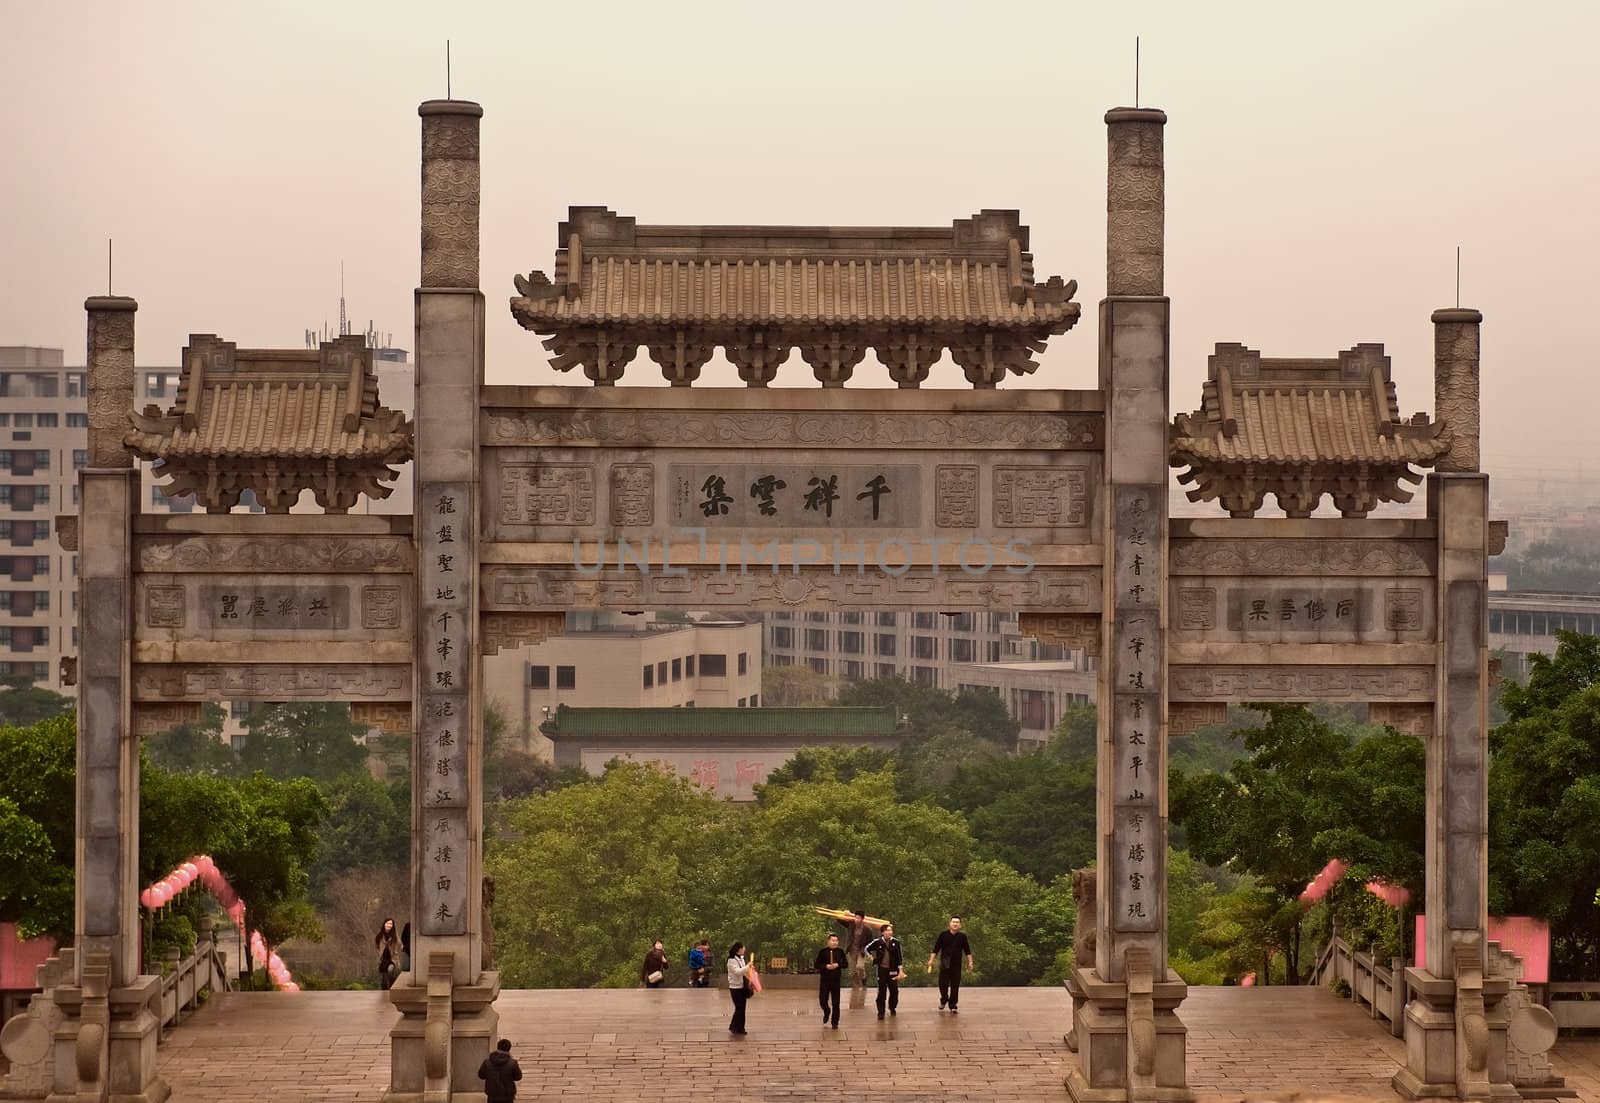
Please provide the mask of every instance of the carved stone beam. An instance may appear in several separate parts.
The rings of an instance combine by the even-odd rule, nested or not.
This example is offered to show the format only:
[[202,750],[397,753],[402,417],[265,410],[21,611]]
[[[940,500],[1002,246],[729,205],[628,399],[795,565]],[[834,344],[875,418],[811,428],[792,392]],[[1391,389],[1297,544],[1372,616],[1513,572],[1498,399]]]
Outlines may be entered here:
[[791,348],[781,331],[761,329],[743,329],[724,347],[728,358],[737,367],[740,378],[750,387],[766,387],[775,377],[777,369],[786,359]]
[[673,386],[689,386],[698,378],[703,367],[709,360],[714,350],[714,346],[699,340],[690,339],[686,331],[680,328],[667,335],[658,336],[649,343],[648,348],[651,358],[661,367],[663,375]]
[[1078,650],[1092,656],[1099,656],[1101,649],[1101,633],[1102,619],[1100,614],[1055,614],[1022,612],[1018,614],[1019,632],[1033,637],[1043,644],[1058,644],[1069,650]]
[[149,738],[185,724],[199,723],[202,715],[202,704],[198,702],[137,702],[132,705],[133,732],[137,738]]
[[498,654],[502,649],[533,645],[562,634],[565,626],[565,614],[560,612],[493,612],[482,614],[480,637],[482,654],[488,656]]
[[840,330],[835,329],[826,331],[815,339],[801,346],[802,357],[812,367],[815,377],[826,387],[832,388],[841,387],[865,355],[865,346],[859,342],[847,340]]
[[925,333],[915,329],[894,332],[878,342],[876,352],[878,359],[888,369],[890,377],[903,389],[917,388],[925,381],[932,366],[943,354],[943,342],[928,337]]

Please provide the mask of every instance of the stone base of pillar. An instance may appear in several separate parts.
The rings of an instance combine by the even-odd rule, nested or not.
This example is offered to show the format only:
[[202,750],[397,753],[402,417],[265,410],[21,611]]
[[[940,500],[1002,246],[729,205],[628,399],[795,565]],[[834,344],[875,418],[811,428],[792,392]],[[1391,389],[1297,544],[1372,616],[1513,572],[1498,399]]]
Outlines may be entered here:
[[[383,1096],[383,1103],[486,1103],[483,1082],[477,1078],[478,1068],[493,1050],[497,1040],[498,1016],[493,1004],[500,992],[499,973],[484,971],[475,985],[456,985],[450,989],[448,1043],[434,1061],[443,1060],[446,1088],[429,1083],[430,1005],[428,984],[394,984],[389,997],[402,1016],[391,1030],[391,1085]],[[443,1042],[444,1035],[436,1014],[433,1034]],[[400,981],[416,976],[406,973]]]
[[1522,1097],[1511,1081],[1507,1061],[1507,1016],[1502,1002],[1512,983],[1508,978],[1486,978],[1482,985],[1488,1031],[1487,1062],[1481,1087],[1473,1088],[1465,1073],[1466,1056],[1459,1039],[1455,1010],[1456,983],[1448,978],[1439,978],[1420,968],[1407,968],[1406,979],[1411,995],[1405,1014],[1406,1065],[1391,1080],[1393,1089],[1406,1099],[1446,1099],[1517,1100]]
[[1078,968],[1071,973],[1067,983],[1075,1004],[1073,1030],[1079,1060],[1069,1063],[1065,1084],[1075,1103],[1128,1103],[1147,1100],[1156,1103],[1189,1103],[1196,1097],[1186,1084],[1186,1029],[1175,1012],[1188,989],[1180,977],[1169,971],[1167,981],[1153,986],[1155,1052],[1150,1084],[1130,1088],[1130,1062],[1127,988],[1124,984],[1101,981],[1092,969]]
[[[92,994],[86,1001],[84,987],[62,986],[51,991],[51,998],[64,1015],[54,1034],[53,1087],[46,1103],[78,1103],[86,1097],[111,1103],[164,1103],[171,1095],[170,1085],[157,1075],[157,1043],[161,1021],[150,1009],[160,1001],[161,977],[147,974],[125,988],[111,988],[99,1009]],[[103,1049],[93,1036],[103,1037]],[[104,1026],[95,1018],[105,1014]]]

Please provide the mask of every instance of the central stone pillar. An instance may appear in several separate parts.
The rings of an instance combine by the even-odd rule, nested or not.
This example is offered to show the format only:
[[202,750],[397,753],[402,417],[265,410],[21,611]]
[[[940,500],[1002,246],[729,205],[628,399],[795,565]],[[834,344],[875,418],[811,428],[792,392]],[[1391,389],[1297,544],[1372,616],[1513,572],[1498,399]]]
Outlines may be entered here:
[[1109,131],[1107,296],[1101,303],[1100,383],[1106,405],[1106,452],[1102,501],[1105,591],[1099,676],[1097,931],[1094,968],[1077,968],[1069,982],[1075,1003],[1074,1028],[1079,1064],[1068,1069],[1067,1085],[1073,1099],[1109,1103],[1133,1100],[1187,1101],[1185,1028],[1174,1013],[1187,988],[1167,967],[1166,924],[1167,757],[1166,670],[1169,306],[1163,287],[1163,111],[1123,108],[1105,115]]
[[484,299],[479,288],[479,104],[449,100],[422,103],[421,285],[416,292],[415,538],[418,546],[418,625],[414,671],[412,969],[390,991],[402,1016],[392,1032],[390,1103],[462,1103],[486,1099],[476,1072],[496,1041],[498,974],[483,970],[482,765],[482,710],[477,587],[480,494],[478,472],[478,392],[483,382]]
[[80,474],[79,608],[87,613],[81,619],[77,758],[76,883],[74,982],[55,989],[51,996],[64,1015],[55,1037],[52,1101],[158,1103],[171,1093],[156,1071],[157,1022],[148,1005],[160,987],[160,976],[142,975],[138,905],[139,745],[131,725],[132,521],[139,508],[139,478],[123,442],[134,403],[134,321],[137,304],[132,298],[106,296],[87,299],[88,465]]
[[1407,1064],[1393,1079],[1395,1089],[1409,1098],[1517,1099],[1506,1063],[1507,996],[1513,978],[1490,974],[1487,941],[1487,630],[1488,478],[1479,471],[1479,313],[1471,310],[1436,311],[1436,414],[1452,435],[1451,448],[1427,483],[1428,513],[1438,532],[1438,621],[1434,721],[1428,738],[1426,772],[1426,904],[1424,968],[1407,970],[1412,997],[1406,1012]]

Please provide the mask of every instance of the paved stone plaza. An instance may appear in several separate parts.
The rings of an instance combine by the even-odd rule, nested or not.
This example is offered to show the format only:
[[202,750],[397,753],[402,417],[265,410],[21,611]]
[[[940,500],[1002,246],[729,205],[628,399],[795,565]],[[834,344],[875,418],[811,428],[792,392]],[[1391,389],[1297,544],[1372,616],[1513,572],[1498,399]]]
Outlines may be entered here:
[[[722,991],[507,991],[498,1000],[502,1028],[525,1067],[524,1096],[531,1099],[666,1101],[710,1096],[730,1099],[1060,1101],[1067,1054],[1061,1040],[1067,997],[1054,989],[967,989],[959,1018],[936,1012],[931,989],[907,990],[900,1016],[880,1026],[871,1009],[846,1013],[839,1032],[821,1028],[810,991],[773,991],[751,1002],[749,1037],[734,1042],[724,1030],[730,1005]],[[388,1082],[388,1034],[395,1013],[381,993],[224,994],[192,1021],[175,1030],[160,1049],[160,1066],[177,1102],[294,1103],[301,1100],[376,1103]],[[1220,1099],[1261,1092],[1320,1092],[1391,1101],[1390,1077],[1404,1062],[1404,1046],[1351,1004],[1315,988],[1193,988],[1185,1005],[1192,1085],[1202,1098]],[[1560,1041],[1553,1055],[1557,1069],[1585,1100],[1600,1102],[1600,1038]],[[738,1092],[729,1089],[726,1078],[741,1062],[748,1079]]]

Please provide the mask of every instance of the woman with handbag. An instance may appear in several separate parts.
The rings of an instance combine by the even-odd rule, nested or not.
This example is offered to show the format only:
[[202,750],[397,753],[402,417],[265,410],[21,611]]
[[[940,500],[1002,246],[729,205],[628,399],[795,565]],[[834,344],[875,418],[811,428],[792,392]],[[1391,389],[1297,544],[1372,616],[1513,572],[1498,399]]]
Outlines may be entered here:
[[737,942],[730,947],[727,963],[727,974],[730,994],[733,1004],[733,1015],[729,1025],[730,1034],[746,1035],[745,1020],[746,1004],[753,991],[751,977],[755,962],[746,960],[744,944]]
[[664,954],[662,940],[657,939],[653,942],[652,949],[647,953],[641,968],[641,978],[646,988],[659,988],[664,985],[665,975],[669,965],[668,957]]
[[402,951],[401,941],[392,918],[386,918],[375,938],[375,946],[379,954],[378,965],[381,989],[386,990],[391,988],[399,973],[399,961]]

